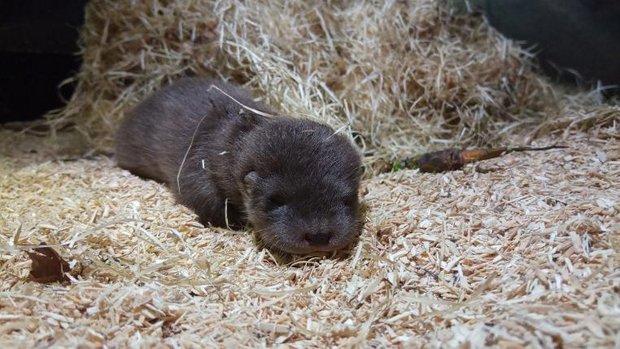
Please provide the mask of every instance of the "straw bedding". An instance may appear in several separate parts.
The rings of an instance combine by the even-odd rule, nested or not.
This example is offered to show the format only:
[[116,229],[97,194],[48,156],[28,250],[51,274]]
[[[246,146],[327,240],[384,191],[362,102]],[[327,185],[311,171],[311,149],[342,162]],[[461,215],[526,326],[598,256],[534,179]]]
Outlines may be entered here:
[[[295,347],[564,347],[612,347],[620,344],[620,201],[620,145],[617,140],[620,109],[616,101],[601,102],[599,91],[568,91],[539,77],[527,54],[472,16],[454,17],[434,1],[380,2],[331,1],[319,5],[301,1],[214,2],[210,1],[96,1],[91,4],[82,37],[84,65],[76,77],[78,91],[66,108],[51,115],[52,137],[40,137],[27,132],[0,131],[0,346],[55,347],[265,347],[279,344]],[[169,191],[161,184],[140,179],[116,167],[109,155],[82,156],[84,150],[109,150],[111,135],[124,110],[165,81],[187,74],[222,76],[252,88],[258,96],[289,114],[314,117],[342,130],[361,144],[368,169],[362,195],[369,210],[360,243],[347,254],[284,259],[255,246],[251,233],[201,227],[188,209],[175,204]],[[376,175],[370,170],[383,161],[449,145],[543,145],[565,142],[571,148],[540,153],[512,154],[446,174],[422,174],[412,170]],[[42,241],[51,245],[72,265],[72,283],[44,285],[28,281],[30,262],[23,250]]]

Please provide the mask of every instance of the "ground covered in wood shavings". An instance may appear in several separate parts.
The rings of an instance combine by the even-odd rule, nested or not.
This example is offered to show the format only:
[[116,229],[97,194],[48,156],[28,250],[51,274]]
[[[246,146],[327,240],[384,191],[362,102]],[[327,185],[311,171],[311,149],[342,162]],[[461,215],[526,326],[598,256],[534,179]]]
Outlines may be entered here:
[[[293,347],[567,347],[611,347],[620,345],[620,220],[620,148],[619,137],[620,111],[617,99],[604,100],[600,90],[572,90],[554,85],[539,75],[529,53],[491,29],[479,15],[454,16],[442,1],[426,0],[371,2],[339,1],[97,0],[90,1],[81,38],[83,64],[75,79],[77,90],[65,108],[48,115],[53,137],[42,138],[0,130],[0,347],[199,347],[268,347],[281,344]],[[164,186],[137,178],[115,167],[112,158],[83,156],[110,149],[111,137],[125,111],[154,90],[184,75],[220,77],[248,87],[269,104],[286,114],[313,118],[341,129],[361,146],[366,167],[364,200],[370,209],[360,243],[347,255],[302,258],[288,262],[256,247],[250,233],[203,228],[188,209],[176,204]],[[557,142],[569,144],[571,149],[510,155],[448,174],[421,174],[414,170],[374,176],[378,164],[446,146],[504,146],[549,145]],[[43,242],[52,245],[73,267],[71,284],[43,285],[28,281],[30,262],[24,250]]]
[[[190,347],[194,346],[263,347],[281,343],[293,347],[382,347],[394,345],[406,347],[612,347],[620,342],[620,144],[615,137],[600,137],[579,133],[571,134],[571,149],[534,153],[512,154],[448,174],[421,174],[413,170],[381,175],[364,182],[364,200],[370,208],[361,241],[350,254],[335,258],[307,257],[284,264],[264,250],[258,250],[249,233],[203,228],[186,208],[174,204],[171,194],[160,184],[143,180],[115,167],[112,159],[105,157],[57,160],[47,152],[50,148],[44,139],[2,131],[0,135],[0,338],[0,347],[70,347]],[[41,241],[52,245],[73,267],[71,284],[42,285],[27,280],[30,263],[24,249]],[[543,138],[538,145],[552,142]]]

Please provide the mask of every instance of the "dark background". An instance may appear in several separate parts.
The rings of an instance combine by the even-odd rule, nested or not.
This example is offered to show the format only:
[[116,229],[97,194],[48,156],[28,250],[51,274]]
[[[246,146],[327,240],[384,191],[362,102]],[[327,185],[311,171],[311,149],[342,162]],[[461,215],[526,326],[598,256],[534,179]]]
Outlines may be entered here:
[[0,0],[0,122],[35,119],[40,117],[48,111],[63,106],[61,94],[67,99],[73,91],[72,86],[66,86],[59,92],[58,85],[64,80],[70,77],[79,69],[80,59],[76,54],[78,50],[77,43],[80,28],[84,20],[84,6],[88,0]]
[[601,81],[608,89],[609,93],[619,93],[620,89],[610,87],[620,85],[620,0],[484,0],[483,9],[490,23],[504,35],[525,42],[526,46],[533,47],[538,56],[541,66],[546,73],[567,82],[588,85]]

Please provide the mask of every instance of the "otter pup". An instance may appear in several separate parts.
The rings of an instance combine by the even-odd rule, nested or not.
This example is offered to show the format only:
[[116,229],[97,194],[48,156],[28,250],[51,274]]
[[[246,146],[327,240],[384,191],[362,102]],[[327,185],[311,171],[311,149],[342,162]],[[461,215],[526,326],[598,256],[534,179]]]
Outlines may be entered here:
[[259,238],[267,247],[289,253],[303,254],[318,251],[331,251],[345,248],[358,237],[362,226],[358,198],[361,170],[360,155],[351,142],[328,126],[310,120],[273,116],[270,109],[254,100],[248,92],[223,81],[194,78],[184,78],[156,92],[141,103],[127,115],[116,134],[116,156],[119,166],[137,175],[166,183],[175,194],[178,202],[194,210],[203,225],[240,228],[249,222],[254,228]]

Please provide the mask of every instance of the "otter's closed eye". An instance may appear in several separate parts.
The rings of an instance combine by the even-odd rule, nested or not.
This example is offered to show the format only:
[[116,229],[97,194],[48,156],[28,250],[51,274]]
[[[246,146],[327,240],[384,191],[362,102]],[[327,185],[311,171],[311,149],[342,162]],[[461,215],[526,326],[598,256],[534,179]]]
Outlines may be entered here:
[[268,197],[267,204],[269,209],[275,209],[286,205],[286,198],[284,195],[280,194],[273,194]]

